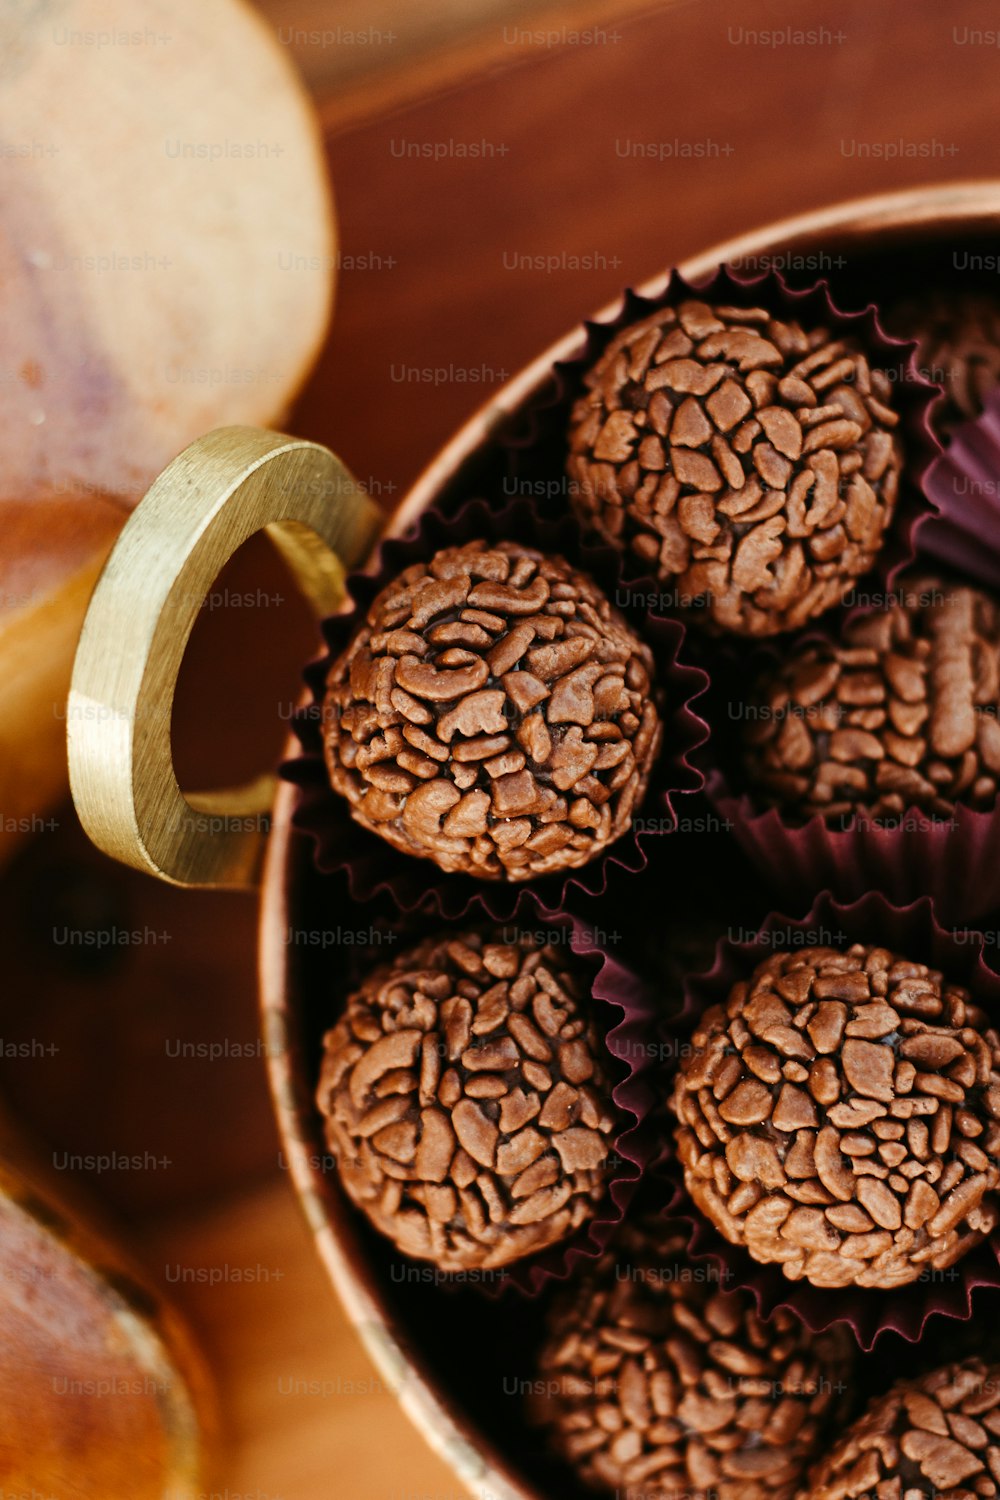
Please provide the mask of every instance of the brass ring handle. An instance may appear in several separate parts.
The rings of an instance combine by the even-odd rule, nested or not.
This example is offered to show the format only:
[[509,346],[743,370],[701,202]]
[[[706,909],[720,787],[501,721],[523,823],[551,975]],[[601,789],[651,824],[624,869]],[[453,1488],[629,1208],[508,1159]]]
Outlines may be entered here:
[[330,451],[317,444],[254,428],[231,427],[214,430],[188,447],[159,475],[124,526],[91,596],[74,663],[67,714],[70,784],[83,829],[100,849],[125,863],[181,886],[251,887],[257,884],[275,780],[268,775],[241,789],[184,796],[173,771],[171,717],[176,682],[184,651],[204,599],[225,563],[250,536],[266,527],[319,618],[334,611],[344,598],[345,573],[364,559],[378,535],[381,520],[374,504]]

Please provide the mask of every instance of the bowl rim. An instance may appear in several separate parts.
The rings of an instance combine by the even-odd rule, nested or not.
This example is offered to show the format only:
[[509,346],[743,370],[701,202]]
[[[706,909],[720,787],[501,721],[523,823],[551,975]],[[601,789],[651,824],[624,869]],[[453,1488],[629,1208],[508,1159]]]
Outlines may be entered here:
[[[331,1211],[331,1193],[339,1189],[314,1161],[321,1134],[305,1120],[295,1068],[299,1052],[287,933],[300,879],[307,873],[308,850],[290,826],[297,789],[287,782],[279,783],[265,857],[259,915],[260,1010],[269,1082],[282,1145],[288,1152],[290,1174],[328,1276],[378,1372],[420,1434],[478,1500],[543,1500],[535,1487],[527,1486],[489,1440],[476,1431],[472,1442],[450,1400],[439,1389],[420,1352],[387,1323],[371,1270],[341,1204]],[[677,268],[689,281],[707,278],[719,264],[764,254],[799,253],[835,241],[838,247],[875,238],[886,241],[958,223],[971,232],[1000,231],[1000,178],[980,178],[863,195],[767,223],[684,259]],[[502,386],[469,417],[419,475],[386,522],[383,537],[401,536],[426,508],[460,482],[463,467],[543,386],[555,362],[571,358],[580,351],[583,332],[580,324],[554,342]],[[651,298],[664,290],[671,273],[662,272],[636,286],[639,293]],[[609,322],[621,312],[621,295],[587,321]]]
[[[678,263],[677,269],[689,282],[707,279],[719,265],[768,252],[804,253],[834,234],[856,242],[874,234],[889,239],[894,234],[933,224],[941,228],[954,221],[995,228],[1000,209],[1000,178],[980,178],[852,197],[821,209],[807,210],[727,239]],[[540,391],[555,362],[571,359],[580,352],[583,336],[581,324],[551,344],[483,402],[427,464],[389,517],[383,535],[390,538],[402,534],[454,479],[463,464],[523,405]],[[651,299],[665,291],[671,271],[657,273],[634,287],[638,294]],[[588,318],[589,322],[612,322],[622,311],[623,293]]]
[[[317,1148],[323,1150],[322,1138],[304,1122],[294,1065],[299,1055],[299,1040],[287,977],[289,946],[283,938],[289,929],[303,863],[291,822],[297,789],[289,782],[278,783],[261,887],[259,954],[262,1028],[267,1069],[281,1143],[295,1189],[324,1267],[356,1332],[381,1378],[423,1438],[479,1500],[539,1500],[509,1475],[505,1459],[478,1433],[475,1445],[466,1437],[420,1354],[388,1327],[365,1255],[346,1219],[351,1207],[339,1201],[340,1187],[315,1164]],[[338,1195],[335,1208],[330,1195]],[[335,1220],[343,1212],[344,1223]]]

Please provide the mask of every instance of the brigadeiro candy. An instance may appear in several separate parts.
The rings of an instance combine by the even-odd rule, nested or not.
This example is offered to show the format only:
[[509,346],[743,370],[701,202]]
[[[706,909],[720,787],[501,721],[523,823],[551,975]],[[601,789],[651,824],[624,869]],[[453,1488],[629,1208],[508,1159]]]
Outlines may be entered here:
[[1000,1182],[1000,1038],[967,992],[934,970],[874,946],[857,943],[842,952],[828,946],[776,952],[733,988],[727,1002],[705,1012],[677,1076],[673,1097],[678,1155],[689,1195],[729,1241],[742,1246],[760,1263],[778,1263],[786,1276],[824,1287],[896,1288],[953,1265],[992,1231],[998,1219],[997,1187]]
[[914,578],[889,609],[849,619],[837,640],[804,640],[767,670],[758,685],[744,731],[745,767],[749,788],[762,800],[803,821],[818,813],[831,824],[861,812],[875,819],[897,819],[909,808],[945,817],[960,803],[981,811],[994,807],[1000,766],[1000,605],[986,592],[929,578]]
[[985,396],[1000,383],[1000,301],[983,291],[939,291],[899,302],[886,310],[886,324],[903,338],[917,338],[919,364],[926,375],[944,388],[944,398],[933,407],[932,422],[942,436],[950,436],[956,426],[982,415]]
[[844,1326],[816,1336],[786,1310],[762,1320],[750,1292],[722,1290],[716,1280],[698,1278],[684,1262],[685,1234],[660,1226],[657,1239],[632,1226],[583,1281],[569,1288],[552,1304],[539,1366],[544,1399],[534,1405],[533,1417],[549,1427],[553,1446],[591,1488],[641,1500],[782,1500],[795,1494],[843,1411],[852,1369],[852,1342]]
[[918,1500],[925,1496],[940,1500],[988,1500],[1000,1491],[1000,1366],[976,1358],[947,1365],[920,1379],[902,1382],[871,1404],[813,1471],[808,1500]]
[[565,1240],[592,1217],[606,1193],[612,1142],[623,1123],[612,1098],[607,1055],[586,1009],[587,976],[571,949],[537,945],[528,934],[510,942],[493,941],[478,931],[427,939],[376,971],[348,1001],[344,1015],[326,1036],[318,1095],[328,1143],[348,1195],[400,1250],[450,1273],[499,1268]]
[[592,580],[556,557],[513,542],[476,542],[439,551],[429,562],[413,564],[373,600],[364,623],[329,672],[323,716],[326,765],[333,788],[347,797],[356,820],[407,854],[432,859],[442,869],[490,880],[518,881],[585,865],[627,830],[647,783],[662,738],[650,652]]
[[766,636],[794,628],[839,603],[855,579],[872,568],[895,509],[902,459],[890,378],[870,364],[858,340],[757,308],[714,305],[692,298],[658,311],[618,333],[585,378],[586,391],[572,409],[567,465],[574,505],[581,518],[669,586],[682,605],[687,598],[706,601],[697,614],[710,627],[743,635]]

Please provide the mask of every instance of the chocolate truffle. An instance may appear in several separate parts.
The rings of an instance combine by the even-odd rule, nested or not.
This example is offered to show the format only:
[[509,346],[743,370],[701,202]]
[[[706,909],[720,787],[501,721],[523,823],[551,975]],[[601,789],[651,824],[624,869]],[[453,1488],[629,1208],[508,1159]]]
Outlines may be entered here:
[[992,597],[975,589],[924,579],[911,582],[892,608],[847,622],[837,641],[797,643],[759,682],[744,726],[745,766],[750,791],[800,822],[817,813],[832,824],[859,814],[877,820],[896,820],[911,807],[931,815],[949,816],[959,802],[982,811],[995,805],[1000,766],[1000,607]]
[[348,1001],[344,1016],[327,1035],[318,1093],[328,1143],[346,1191],[371,1222],[408,1255],[433,1262],[441,1271],[470,1273],[499,1268],[562,1241],[593,1217],[606,1191],[613,1136],[623,1126],[611,1097],[608,1059],[587,1008],[587,974],[570,950],[538,945],[528,937],[498,942],[478,932],[428,939],[376,971]]
[[985,396],[1000,383],[1000,302],[988,293],[976,291],[963,293],[939,292],[900,302],[887,313],[886,322],[891,331],[904,338],[914,338],[918,341],[917,362],[926,378],[944,387],[944,398],[933,407],[932,422],[941,437],[949,437],[958,424],[981,416]]
[[407,854],[433,859],[442,869],[492,880],[521,880],[585,865],[626,831],[645,790],[662,734],[652,681],[653,656],[591,579],[558,558],[515,543],[472,543],[439,551],[429,563],[414,564],[377,596],[347,649],[330,670],[324,707],[325,757],[332,786],[348,799],[355,819]]
[[673,1097],[678,1155],[692,1199],[730,1242],[745,1247],[758,1262],[780,1264],[786,1276],[822,1287],[897,1287],[952,1265],[990,1233],[998,1219],[996,1191],[1000,1177],[1000,1038],[965,990],[947,981],[940,973],[876,947],[854,944],[846,952],[819,946],[772,954],[701,1019],[677,1077]]
[[869,362],[857,341],[776,318],[763,309],[716,306],[688,299],[618,333],[586,378],[586,392],[574,406],[570,426],[568,468],[574,505],[582,519],[657,575],[682,609],[699,605],[698,615],[711,628],[760,637],[794,628],[838,603],[855,578],[871,569],[894,511],[901,463],[890,381]]
[[815,1336],[786,1309],[763,1321],[748,1291],[728,1291],[684,1260],[684,1237],[661,1230],[658,1249],[631,1230],[616,1250],[605,1253],[595,1271],[553,1303],[539,1369],[543,1399],[534,1406],[534,1417],[550,1426],[553,1445],[590,1487],[634,1500],[780,1500],[793,1496],[844,1408],[852,1365],[851,1337],[843,1325]]
[[1000,1366],[970,1359],[950,1364],[918,1380],[904,1381],[870,1405],[814,1470],[808,1500],[918,1500],[925,1496],[940,1500],[985,1500],[1000,1493]]

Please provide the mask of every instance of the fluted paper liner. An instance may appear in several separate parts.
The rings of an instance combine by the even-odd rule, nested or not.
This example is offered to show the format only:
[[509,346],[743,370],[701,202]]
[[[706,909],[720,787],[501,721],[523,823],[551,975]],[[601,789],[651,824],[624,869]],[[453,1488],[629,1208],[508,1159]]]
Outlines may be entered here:
[[[528,1296],[536,1296],[553,1280],[567,1280],[581,1264],[596,1258],[605,1249],[617,1225],[622,1221],[656,1147],[656,1139],[647,1123],[655,1097],[652,1081],[653,1066],[658,1052],[652,998],[647,987],[627,964],[611,955],[589,926],[564,912],[545,919],[547,926],[569,924],[572,951],[592,968],[592,995],[607,1050],[620,1066],[622,1077],[612,1090],[613,1102],[632,1121],[616,1137],[613,1144],[614,1166],[606,1197],[593,1220],[566,1243],[511,1266],[505,1284]],[[488,1293],[496,1289],[490,1282],[483,1287]],[[607,1030],[602,1024],[602,1012],[606,1018]]]
[[921,551],[995,589],[1000,589],[1000,387],[986,395],[982,416],[956,426],[947,449],[932,462],[924,478],[926,493],[938,512],[921,531]]

